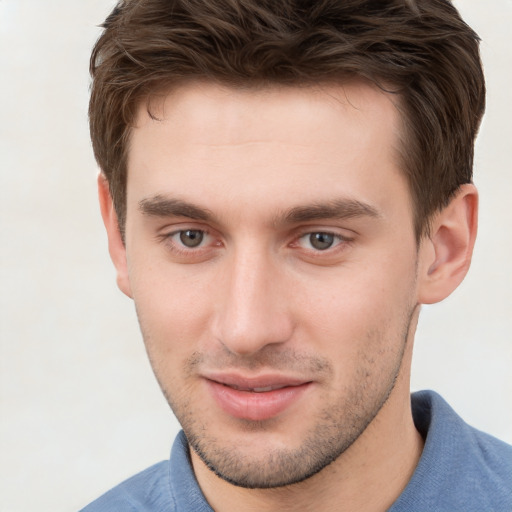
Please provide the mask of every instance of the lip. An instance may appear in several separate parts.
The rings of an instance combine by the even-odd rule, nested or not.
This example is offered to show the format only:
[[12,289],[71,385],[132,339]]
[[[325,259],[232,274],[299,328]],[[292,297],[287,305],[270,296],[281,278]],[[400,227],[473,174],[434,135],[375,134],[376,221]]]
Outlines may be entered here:
[[282,413],[298,401],[301,397],[312,384],[311,382],[279,375],[270,375],[254,377],[247,377],[231,374],[209,375],[204,378],[210,393],[219,407],[227,414],[235,418],[256,421],[264,421],[275,417]]

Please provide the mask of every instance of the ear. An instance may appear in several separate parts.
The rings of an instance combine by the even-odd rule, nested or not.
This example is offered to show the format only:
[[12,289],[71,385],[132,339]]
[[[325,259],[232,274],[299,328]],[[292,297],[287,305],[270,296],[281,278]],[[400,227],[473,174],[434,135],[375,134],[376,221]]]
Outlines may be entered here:
[[435,303],[444,299],[454,291],[463,280],[469,268],[477,231],[478,194],[474,184],[466,184],[461,186],[456,195],[444,209],[436,215],[432,223],[431,236],[423,239],[420,248],[419,271],[419,302],[425,304]]
[[117,215],[114,208],[107,180],[101,172],[98,177],[98,190],[99,200],[102,218],[107,232],[109,252],[117,272],[117,284],[120,290],[129,297],[132,298],[129,278],[125,244],[122,239],[119,227]]

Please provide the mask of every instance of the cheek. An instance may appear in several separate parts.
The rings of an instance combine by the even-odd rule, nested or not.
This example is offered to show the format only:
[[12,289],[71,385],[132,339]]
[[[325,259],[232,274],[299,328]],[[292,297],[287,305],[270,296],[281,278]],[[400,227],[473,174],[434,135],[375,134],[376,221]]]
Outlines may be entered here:
[[[360,351],[385,350],[377,344],[400,338],[407,313],[411,309],[415,277],[414,256],[405,254],[399,260],[393,253],[374,250],[365,259],[335,268],[299,272],[283,269],[272,293],[280,293],[280,303],[285,304],[281,314],[290,315],[296,328],[295,339],[306,351],[316,351],[339,358],[354,359]],[[223,273],[217,264],[176,266],[157,258],[150,258],[147,250],[133,255],[129,263],[130,283],[147,349],[154,364],[161,360],[164,366],[179,365],[194,352],[211,350],[216,342],[212,338],[211,327],[217,305],[224,295]]]
[[160,358],[166,360],[166,365],[178,364],[193,351],[197,350],[202,342],[206,337],[212,291],[206,280],[192,272],[173,272],[169,265],[162,265],[160,269],[157,265],[144,265],[139,268],[131,268],[131,287],[140,325],[148,351],[154,363]]
[[325,278],[325,282],[301,282],[302,291],[298,295],[307,298],[298,303],[298,307],[301,311],[302,325],[308,329],[308,337],[320,341],[324,339],[336,342],[336,349],[344,353],[354,353],[358,351],[358,344],[372,339],[375,344],[380,339],[398,338],[402,340],[403,329],[411,310],[415,306],[414,294],[416,280],[414,258],[402,262],[382,260],[366,267],[360,266],[357,271],[348,266]]

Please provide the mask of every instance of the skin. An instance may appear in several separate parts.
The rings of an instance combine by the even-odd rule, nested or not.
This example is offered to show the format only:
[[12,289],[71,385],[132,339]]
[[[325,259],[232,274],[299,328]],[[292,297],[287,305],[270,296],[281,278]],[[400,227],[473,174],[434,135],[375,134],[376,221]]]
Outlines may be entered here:
[[[105,179],[99,177],[100,202],[121,290],[134,299],[147,350],[158,381],[189,440],[194,471],[205,496],[215,510],[387,510],[407,484],[420,456],[423,442],[412,422],[409,394],[409,378],[413,340],[420,304],[439,301],[455,288],[467,272],[476,230],[476,191],[472,185],[464,185],[448,207],[433,218],[432,236],[418,244],[413,231],[413,207],[405,178],[399,168],[397,148],[399,118],[391,97],[363,82],[312,88],[278,88],[236,91],[212,84],[196,83],[172,91],[163,101],[151,104],[152,118],[142,104],[131,138],[128,165],[126,240],[123,245]],[[282,410],[261,419],[249,400],[242,419],[220,407],[210,382],[228,378],[250,387],[280,381],[301,383],[301,392]]]

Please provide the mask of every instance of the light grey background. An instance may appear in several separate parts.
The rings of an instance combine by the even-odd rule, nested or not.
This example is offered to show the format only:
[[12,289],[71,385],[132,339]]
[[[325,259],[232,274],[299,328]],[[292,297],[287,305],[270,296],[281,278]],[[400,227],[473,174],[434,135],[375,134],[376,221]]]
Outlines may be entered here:
[[[100,30],[96,27],[113,7],[113,0],[0,0],[0,107],[1,313],[0,511],[5,512],[55,512],[76,510],[121,480],[167,456],[178,427],[158,389],[147,362],[131,302],[116,289],[96,200],[95,179],[97,172],[88,137],[87,118],[89,51]],[[432,388],[442,393],[468,422],[512,443],[512,344],[512,184],[510,161],[512,138],[512,46],[510,42],[512,0],[459,0],[455,3],[483,39],[482,52],[488,79],[488,108],[477,147],[475,181],[481,192],[480,232],[471,273],[457,292],[442,304],[424,309],[417,337],[413,374],[413,389]]]

